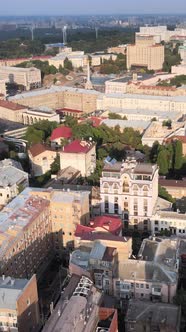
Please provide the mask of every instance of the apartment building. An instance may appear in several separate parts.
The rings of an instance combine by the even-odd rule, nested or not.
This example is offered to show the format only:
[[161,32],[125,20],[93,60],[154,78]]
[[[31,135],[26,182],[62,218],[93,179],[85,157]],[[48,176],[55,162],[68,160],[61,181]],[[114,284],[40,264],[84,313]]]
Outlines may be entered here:
[[172,303],[177,290],[178,280],[178,273],[179,263],[178,256],[179,240],[175,239],[168,239],[156,238],[154,239],[145,239],[143,242],[138,255],[139,260],[125,260],[120,263],[118,269],[118,279],[113,280],[113,285],[114,295],[119,299],[128,299],[132,298],[167,303]]
[[45,189],[27,188],[10,203],[0,212],[0,273],[3,274],[23,278],[21,277],[29,278],[34,272],[40,273],[54,255],[60,256],[64,247],[74,247],[74,235],[75,229],[77,224],[87,225],[89,222],[89,192],[76,192]]
[[160,44],[156,44],[153,37],[140,35],[136,39],[136,43],[133,45],[127,45],[127,65],[128,71],[132,66],[143,67],[147,67],[148,70],[153,70],[157,71],[162,69],[164,61],[164,46]]
[[77,225],[74,236],[75,236],[75,242],[74,240],[75,248],[78,248],[76,249],[83,247],[92,248],[94,245],[94,243],[100,243],[107,247],[117,248],[117,251],[118,261],[122,261],[123,259],[127,259],[131,256],[132,252],[132,238],[130,237],[123,237],[119,235],[114,235],[109,232],[97,230],[96,228],[90,229],[90,227],[81,226]]
[[6,277],[3,275],[0,279],[0,294],[1,292],[0,301],[0,331],[8,331],[21,332],[30,331],[37,332],[40,326],[40,317],[38,300],[37,283],[36,277],[37,276],[33,275],[30,280],[26,279],[14,279],[10,277]]
[[57,154],[56,150],[52,150],[51,148],[44,145],[45,144],[38,143],[33,145],[28,149],[28,152],[29,160],[31,168],[31,172],[34,177],[40,176],[44,174],[49,171],[50,171],[52,163],[54,162],[57,155]]
[[46,199],[36,196],[30,196],[31,189],[27,188],[3,209],[0,213],[0,231],[1,235],[0,240],[0,271],[1,275],[23,278],[30,278],[37,270],[37,272],[50,260],[51,254],[51,236],[52,228],[50,220],[50,215],[49,211],[50,201]]
[[126,314],[125,321],[125,332],[143,332],[144,330],[149,331],[158,331],[163,332],[167,331],[172,332],[180,332],[181,315],[181,311],[180,307],[172,304],[158,303],[149,303],[149,301],[141,301],[136,299],[134,300],[130,300],[128,309]]
[[90,55],[91,59],[91,66],[100,66],[104,61],[105,60],[109,60],[116,61],[117,57],[117,55],[110,53],[111,54],[95,53],[97,54],[92,54]]
[[0,161],[0,206],[4,206],[5,205],[15,197],[19,194],[19,192],[29,186],[28,175],[28,173],[24,172],[20,163],[14,160],[9,159],[5,159],[2,161]]
[[185,214],[171,211],[163,211],[156,209],[153,215],[150,220],[149,225],[150,231],[151,229],[152,234],[156,234],[161,232],[162,231],[168,231],[175,235],[179,236],[183,235],[184,236],[186,232],[186,223]]
[[34,67],[28,68],[12,67],[6,66],[0,66],[0,78],[8,83],[16,83],[16,84],[24,86],[26,90],[29,90],[41,87],[41,71],[38,69]]
[[[117,332],[117,314],[116,310],[110,309],[106,312],[106,308],[103,308],[103,311],[101,310],[102,294],[93,284],[91,278],[84,275],[77,275],[73,274],[67,286],[63,292],[51,316],[46,323],[43,329],[43,332],[59,331],[64,332],[70,331],[74,332],[78,330],[80,332],[90,332],[94,331],[98,332],[102,331],[103,326],[104,322],[108,324],[108,331]],[[110,316],[110,322],[108,321]]]
[[42,106],[48,107],[51,109],[65,109],[82,111],[84,113],[90,113],[96,110],[97,97],[102,93],[94,90],[90,90],[80,89],[64,86],[63,87],[59,86],[53,86],[47,89],[42,89],[35,91],[25,92],[9,98],[9,100],[33,108],[44,107]]
[[105,162],[100,183],[101,209],[101,213],[106,213],[120,215],[125,225],[138,229],[147,229],[148,219],[152,216],[153,210],[156,204],[158,196],[158,169],[157,165],[146,164],[144,163],[138,164],[135,159],[129,159],[124,162]]
[[72,165],[78,170],[80,171],[82,176],[85,177],[91,175],[94,171],[96,167],[96,149],[95,144],[91,141],[87,142],[85,141],[75,140],[70,143],[62,148],[62,151],[59,152],[60,156],[60,165],[61,169],[63,169]]

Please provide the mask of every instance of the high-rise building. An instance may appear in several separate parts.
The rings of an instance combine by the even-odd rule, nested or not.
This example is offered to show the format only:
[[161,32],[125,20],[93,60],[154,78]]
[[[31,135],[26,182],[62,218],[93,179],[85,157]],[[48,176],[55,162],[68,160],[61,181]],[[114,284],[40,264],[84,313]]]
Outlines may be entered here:
[[162,69],[164,61],[164,46],[160,44],[155,44],[154,40],[152,36],[138,36],[134,45],[128,45],[127,48],[127,67],[129,70],[132,66],[143,67],[147,67],[148,70],[153,70],[157,71]]

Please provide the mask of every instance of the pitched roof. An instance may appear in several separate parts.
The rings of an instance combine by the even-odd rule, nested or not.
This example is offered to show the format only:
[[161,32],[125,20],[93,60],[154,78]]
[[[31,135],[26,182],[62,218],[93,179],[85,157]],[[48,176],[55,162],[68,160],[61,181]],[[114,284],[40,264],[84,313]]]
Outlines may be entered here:
[[32,145],[29,150],[30,154],[34,157],[41,154],[42,153],[46,151],[50,151],[56,153],[56,151],[54,151],[48,147],[41,143],[37,143],[37,144]]
[[16,103],[10,101],[4,100],[0,100],[0,107],[2,107],[15,111],[23,109],[25,109],[28,107],[21,105],[20,105]]
[[51,141],[59,138],[71,138],[72,136],[72,129],[70,127],[64,126],[60,126],[62,127],[55,128],[52,133],[50,139]]
[[65,146],[62,152],[67,153],[86,153],[90,151],[93,146],[90,142],[83,141],[77,140],[75,140],[69,144]]
[[166,140],[166,142],[170,142],[176,140],[178,140],[182,142],[182,143],[186,143],[186,136],[181,136],[175,135],[177,136],[172,136]]

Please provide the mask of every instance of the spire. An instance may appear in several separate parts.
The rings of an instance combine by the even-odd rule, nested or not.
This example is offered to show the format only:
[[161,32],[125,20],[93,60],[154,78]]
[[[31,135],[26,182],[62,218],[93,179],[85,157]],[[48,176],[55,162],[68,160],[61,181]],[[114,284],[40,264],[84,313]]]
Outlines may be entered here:
[[87,80],[85,85],[85,89],[90,90],[94,89],[93,88],[92,83],[90,79],[90,65],[89,60],[88,58],[87,69]]

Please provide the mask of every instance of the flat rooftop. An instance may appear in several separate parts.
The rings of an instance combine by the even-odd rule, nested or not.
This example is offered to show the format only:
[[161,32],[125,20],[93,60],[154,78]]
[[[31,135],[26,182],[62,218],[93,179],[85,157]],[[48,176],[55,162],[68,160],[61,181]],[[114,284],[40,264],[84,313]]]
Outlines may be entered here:
[[34,90],[26,92],[24,92],[8,98],[8,100],[12,101],[14,100],[18,100],[26,98],[35,97],[42,95],[58,93],[63,92],[68,92],[84,94],[91,95],[101,95],[101,93],[95,90],[91,90],[81,89],[64,86],[53,86],[49,88],[47,88]]
[[25,287],[29,282],[29,280],[25,279],[14,279],[10,277],[0,278],[0,279],[0,308],[3,309],[17,310],[17,306],[16,303],[23,290]]
[[[131,81],[133,80],[133,76],[131,75],[126,75],[126,76],[114,79],[108,82],[119,83],[128,83],[126,82]],[[152,78],[153,77],[155,76],[151,74],[152,75],[148,74],[137,74],[137,77],[138,81],[141,81]]]

